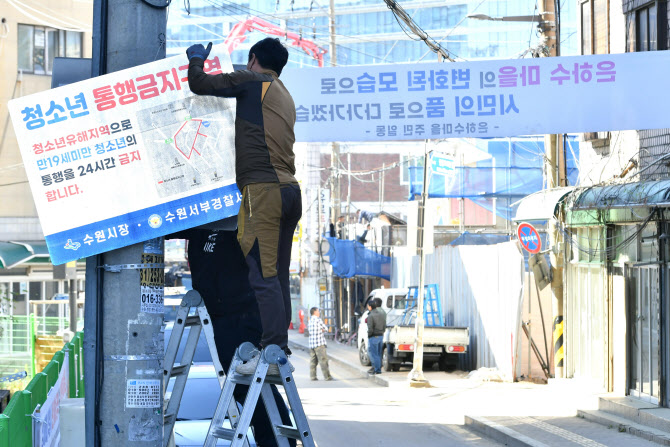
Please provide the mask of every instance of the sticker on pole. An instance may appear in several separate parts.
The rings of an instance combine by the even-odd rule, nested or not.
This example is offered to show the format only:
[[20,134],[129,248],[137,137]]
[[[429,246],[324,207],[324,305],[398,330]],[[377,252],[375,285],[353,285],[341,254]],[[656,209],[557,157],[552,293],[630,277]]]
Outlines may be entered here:
[[522,223],[518,226],[517,231],[518,239],[523,248],[527,251],[532,254],[538,253],[541,249],[541,240],[538,232],[531,224],[527,223]]
[[160,380],[127,380],[126,401],[126,408],[160,408]]
[[[141,268],[140,273],[141,305],[141,312],[148,313],[164,313],[164,286],[165,276],[163,268]],[[147,264],[160,265],[164,263],[164,258],[163,254],[142,253],[141,259],[143,264]]]

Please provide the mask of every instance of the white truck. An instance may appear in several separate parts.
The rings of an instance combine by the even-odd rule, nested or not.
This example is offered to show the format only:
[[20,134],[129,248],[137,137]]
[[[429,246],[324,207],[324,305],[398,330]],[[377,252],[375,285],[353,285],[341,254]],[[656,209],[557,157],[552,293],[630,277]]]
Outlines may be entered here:
[[[384,371],[398,371],[401,365],[406,362],[413,363],[416,309],[406,309],[408,289],[385,289],[374,289],[368,297],[365,303],[365,311],[361,317],[358,332],[359,359],[362,365],[369,366],[370,362],[367,350],[368,343],[367,326],[367,304],[370,300],[378,298],[382,300],[382,309],[387,313],[387,328],[384,335],[383,346],[382,367]],[[437,361],[441,370],[446,370],[456,363],[458,355],[466,354],[469,344],[469,328],[463,327],[425,326],[423,338],[424,353],[423,357],[425,370],[431,368]]]

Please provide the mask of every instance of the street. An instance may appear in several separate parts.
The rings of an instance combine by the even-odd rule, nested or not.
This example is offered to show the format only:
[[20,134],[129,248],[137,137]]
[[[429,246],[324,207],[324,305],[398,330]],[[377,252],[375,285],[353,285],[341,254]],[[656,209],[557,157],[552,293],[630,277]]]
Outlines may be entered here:
[[[367,446],[399,446],[420,445],[428,447],[435,446],[497,446],[501,444],[485,439],[461,425],[447,424],[452,417],[444,411],[443,392],[435,389],[415,389],[381,386],[361,376],[352,369],[342,367],[333,361],[329,364],[334,381],[329,382],[321,380],[314,382],[309,379],[309,354],[294,348],[291,360],[295,367],[294,377],[318,447]],[[316,376],[323,378],[319,368]]]

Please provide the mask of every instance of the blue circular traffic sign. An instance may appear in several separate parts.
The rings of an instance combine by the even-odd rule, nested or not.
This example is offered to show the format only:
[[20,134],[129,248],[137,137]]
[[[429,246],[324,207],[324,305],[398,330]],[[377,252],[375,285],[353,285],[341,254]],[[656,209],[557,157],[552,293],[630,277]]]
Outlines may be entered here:
[[527,223],[522,223],[518,226],[517,231],[518,239],[523,248],[532,254],[538,253],[541,249],[541,240],[538,232],[531,224]]

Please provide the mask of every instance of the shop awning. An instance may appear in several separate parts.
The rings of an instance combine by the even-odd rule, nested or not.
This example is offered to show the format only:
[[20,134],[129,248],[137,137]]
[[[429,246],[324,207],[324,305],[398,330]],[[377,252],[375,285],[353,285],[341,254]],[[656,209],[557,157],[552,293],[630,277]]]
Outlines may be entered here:
[[586,210],[605,209],[628,208],[655,206],[670,207],[670,180],[638,182],[616,185],[589,188],[584,190],[574,201],[571,206],[572,210]]
[[575,187],[562,187],[539,191],[529,195],[520,200],[515,217],[512,220],[516,222],[535,221],[541,221],[548,220],[554,216],[556,211],[557,206],[564,197],[575,189]]
[[7,242],[0,242],[0,268],[7,269],[13,268],[22,264],[46,264],[50,263],[50,259],[46,243],[43,241],[9,241]]

